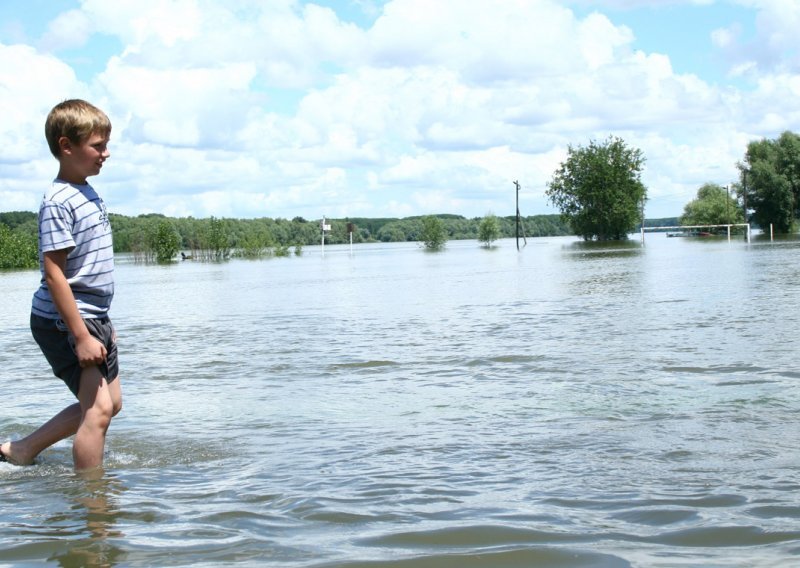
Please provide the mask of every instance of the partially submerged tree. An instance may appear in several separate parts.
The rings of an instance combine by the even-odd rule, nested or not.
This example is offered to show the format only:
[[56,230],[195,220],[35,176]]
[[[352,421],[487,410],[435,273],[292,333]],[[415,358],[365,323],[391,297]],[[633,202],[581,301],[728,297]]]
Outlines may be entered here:
[[743,198],[748,208],[753,209],[752,220],[763,228],[772,224],[775,231],[786,234],[794,229],[800,203],[800,135],[786,131],[778,139],[753,141],[748,144],[744,162],[739,164],[741,175],[740,186],[743,190]]
[[157,263],[165,263],[170,262],[174,258],[178,251],[181,243],[181,237],[170,220],[162,219],[154,226],[150,244]]
[[447,240],[444,227],[442,220],[435,216],[431,215],[422,218],[421,222],[422,226],[420,238],[427,250],[439,250],[444,247]]
[[725,188],[717,184],[707,183],[698,190],[696,198],[685,205],[683,214],[680,219],[680,225],[710,225],[744,223],[744,216],[735,198],[729,195]]
[[640,150],[627,147],[621,138],[610,136],[604,143],[591,142],[587,148],[568,146],[568,157],[555,172],[546,192],[550,202],[560,209],[562,215],[575,233],[587,240],[624,240],[642,219],[644,203],[646,199],[646,188],[640,178],[645,159]]
[[494,241],[499,238],[499,223],[497,217],[493,214],[489,213],[481,221],[478,228],[478,240],[483,243],[486,247],[490,247]]

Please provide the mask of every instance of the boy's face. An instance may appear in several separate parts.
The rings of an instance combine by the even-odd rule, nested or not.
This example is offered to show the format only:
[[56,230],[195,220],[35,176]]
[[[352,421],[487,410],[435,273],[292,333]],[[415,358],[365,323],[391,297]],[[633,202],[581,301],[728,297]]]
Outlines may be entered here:
[[74,144],[64,136],[59,140],[61,151],[61,178],[74,183],[85,183],[87,177],[99,174],[104,162],[111,155],[107,147],[109,140],[109,136],[95,133],[90,135],[86,140],[79,144]]

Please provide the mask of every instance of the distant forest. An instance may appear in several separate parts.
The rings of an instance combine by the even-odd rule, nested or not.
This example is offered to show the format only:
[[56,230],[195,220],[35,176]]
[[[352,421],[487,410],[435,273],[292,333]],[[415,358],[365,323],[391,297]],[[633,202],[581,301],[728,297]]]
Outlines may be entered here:
[[[110,217],[114,233],[115,252],[136,252],[145,249],[149,238],[159,226],[170,225],[180,237],[179,247],[189,250],[202,248],[210,227],[214,227],[223,234],[228,246],[235,249],[256,241],[267,246],[301,246],[319,244],[321,237],[320,220],[307,220],[299,216],[290,220],[278,218],[237,219],[221,218],[174,218],[156,214],[146,214],[132,217],[111,213]],[[401,218],[370,218],[356,217],[337,219],[325,219],[332,229],[326,233],[325,244],[350,243],[349,229],[353,228],[353,243],[419,241],[423,216]],[[527,237],[558,236],[571,234],[570,230],[558,214],[526,216],[521,218],[521,234]],[[481,217],[469,218],[451,214],[434,215],[442,221],[449,240],[477,239]],[[0,212],[0,223],[21,237],[37,237],[37,216],[33,211]],[[497,216],[500,238],[516,236],[515,216]],[[646,220],[646,226],[662,226],[679,224],[677,218]]]

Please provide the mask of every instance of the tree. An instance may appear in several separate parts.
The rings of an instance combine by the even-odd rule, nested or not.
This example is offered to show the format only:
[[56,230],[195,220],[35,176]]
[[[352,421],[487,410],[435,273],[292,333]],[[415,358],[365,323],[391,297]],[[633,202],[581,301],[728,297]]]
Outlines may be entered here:
[[610,136],[603,144],[592,141],[587,148],[569,146],[567,160],[561,164],[554,174],[546,192],[550,202],[560,209],[562,216],[576,234],[587,240],[618,240],[627,238],[627,234],[633,231],[643,215],[643,206],[646,199],[646,188],[639,177],[645,160],[640,150],[627,147],[622,139]]
[[777,232],[786,233],[793,230],[800,203],[800,135],[786,131],[776,140],[765,139],[749,142],[743,163],[738,164],[741,174],[740,186],[743,198],[749,208],[753,209],[752,220],[761,227],[772,225]]
[[420,238],[427,250],[439,250],[444,247],[447,240],[442,220],[435,216],[430,215],[422,218],[421,222],[422,226]]
[[744,223],[744,216],[735,198],[728,195],[727,190],[718,184],[706,183],[697,191],[697,198],[685,205],[683,214],[680,219],[680,225],[706,225]]
[[13,231],[4,224],[0,223],[0,269],[15,269],[34,268],[38,266],[38,247],[36,239],[27,233],[19,231]]
[[206,247],[211,260],[219,261],[228,259],[231,253],[229,236],[226,224],[223,220],[211,216],[206,231]]
[[168,219],[161,219],[155,226],[151,242],[149,243],[157,262],[162,263],[167,263],[173,260],[179,249],[181,242],[181,238],[174,226]]
[[478,240],[486,245],[486,247],[491,247],[493,241],[499,237],[499,224],[496,216],[490,213],[481,220],[478,229]]

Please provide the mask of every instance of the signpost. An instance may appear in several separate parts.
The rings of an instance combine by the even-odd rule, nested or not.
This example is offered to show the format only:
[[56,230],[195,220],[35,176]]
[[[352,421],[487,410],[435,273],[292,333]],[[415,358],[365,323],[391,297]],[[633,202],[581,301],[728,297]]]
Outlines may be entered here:
[[326,224],[326,220],[324,214],[321,221],[321,244],[322,254],[324,257],[325,231],[331,231],[331,224]]
[[347,225],[347,230],[349,234],[350,248],[350,253],[352,257],[353,247],[353,234],[355,229],[355,225],[352,223],[348,222]]
[[[520,185],[518,181],[513,181],[516,188],[516,246],[518,251],[520,250],[519,241],[520,235],[521,217],[519,207],[519,197]],[[524,244],[527,245],[527,240],[523,231],[523,236]]]

